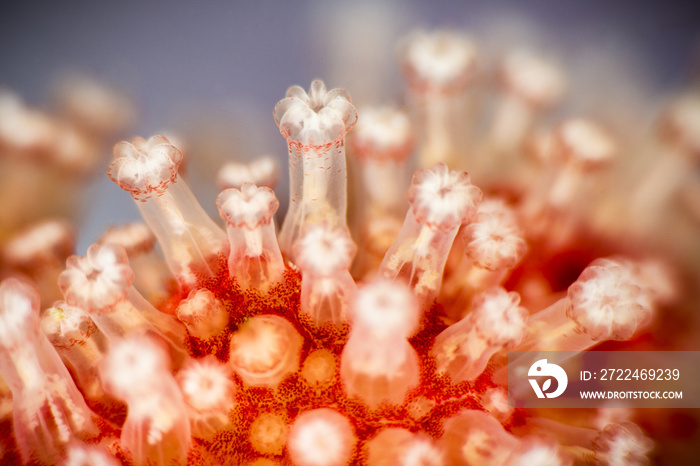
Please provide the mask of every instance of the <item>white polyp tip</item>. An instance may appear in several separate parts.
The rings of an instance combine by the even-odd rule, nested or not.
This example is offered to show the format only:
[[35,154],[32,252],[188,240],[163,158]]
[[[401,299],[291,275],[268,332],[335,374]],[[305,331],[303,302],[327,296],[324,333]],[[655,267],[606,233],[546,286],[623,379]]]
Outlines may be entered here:
[[68,305],[66,302],[58,301],[50,308],[45,311],[40,326],[42,331],[49,339],[54,346],[69,348],[84,343],[91,335],[97,331],[97,327],[87,314],[81,309],[77,307]]
[[163,376],[170,376],[170,360],[164,348],[157,342],[143,335],[137,335],[118,340],[111,345],[110,349],[100,364],[100,375],[105,388],[116,396],[123,399],[130,399],[137,396],[146,395],[151,396],[161,388]]
[[445,462],[444,453],[429,436],[421,433],[413,433],[403,428],[385,428],[367,444],[368,458],[368,465],[378,465],[421,466],[443,466]]
[[356,251],[356,247],[346,228],[334,227],[326,223],[321,223],[304,228],[300,237],[295,243],[293,248],[297,263],[303,272],[319,276],[331,276],[349,268]]
[[554,135],[552,130],[548,128],[549,129],[536,129],[530,134],[526,138],[524,145],[524,153],[540,164],[547,165],[551,163],[555,159],[554,152]]
[[351,317],[353,326],[359,326],[378,337],[386,337],[397,336],[401,338],[407,338],[418,325],[419,311],[418,302],[408,286],[402,282],[383,279],[376,279],[359,288],[351,304]]
[[671,265],[660,258],[646,258],[637,261],[638,267],[638,274],[641,286],[649,292],[655,303],[664,304],[669,304],[677,300],[680,294],[680,287],[677,275],[675,270]]
[[507,215],[499,215],[496,211],[492,214],[479,212],[474,222],[463,228],[462,233],[467,244],[467,256],[477,267],[492,271],[512,269],[523,257],[527,249],[527,245],[519,228]]
[[528,314],[527,310],[519,306],[520,296],[515,292],[508,292],[500,287],[493,287],[475,296],[472,301],[472,309],[469,315],[473,321],[476,332],[487,340],[490,345],[511,347],[517,345],[527,332],[527,320]]
[[645,465],[649,463],[648,454],[654,449],[654,443],[650,438],[646,437],[641,429],[635,424],[631,422],[625,422],[618,424],[610,424],[605,427],[594,441],[594,449],[596,459],[606,464],[615,465]]
[[280,168],[276,160],[270,156],[263,156],[247,164],[232,162],[227,163],[221,167],[217,175],[218,183],[222,190],[231,188],[240,189],[244,183],[248,182],[260,186],[265,186],[270,188],[274,188],[279,180]]
[[484,214],[496,217],[517,226],[517,216],[514,208],[508,205],[505,200],[495,197],[484,197],[479,204],[477,211],[477,214]]
[[34,333],[38,330],[39,300],[40,300],[38,292],[34,286],[14,278],[8,278],[0,283],[0,346],[9,348],[26,341],[29,334]]
[[122,246],[113,243],[104,245],[94,244],[88,248],[87,254],[83,256],[76,255],[69,257],[66,263],[66,269],[59,275],[58,284],[68,303],[91,312],[106,308],[120,301],[125,298],[134,278],[133,272],[128,263],[126,251]]
[[113,151],[115,159],[109,167],[108,172],[109,178],[123,189],[130,192],[134,199],[143,201],[149,198],[154,194],[160,195],[175,181],[183,157],[181,151],[170,143],[166,137],[157,135],[152,137],[147,141],[139,137],[133,139],[131,143],[123,141],[116,144]]
[[220,315],[226,314],[226,309],[221,301],[210,291],[205,288],[199,288],[191,291],[187,298],[183,299],[177,307],[176,314],[178,319],[188,327],[196,327],[200,324],[218,320]]
[[61,466],[117,466],[121,463],[106,450],[96,445],[76,444],[68,446],[65,462]]
[[98,244],[102,244],[113,243],[121,245],[126,251],[128,256],[132,258],[137,255],[149,252],[154,249],[156,241],[156,237],[147,225],[142,222],[137,222],[133,223],[118,226],[113,226],[107,229],[98,240]]
[[320,79],[312,82],[308,95],[300,86],[293,86],[287,91],[286,98],[280,101],[275,107],[273,115],[282,135],[290,141],[305,146],[322,147],[339,141],[353,127],[357,120],[357,113],[347,92],[341,89],[326,90],[325,84]]
[[514,93],[535,107],[549,107],[558,101],[564,93],[566,84],[564,75],[558,66],[545,58],[523,50],[518,50],[507,55],[502,65],[501,74],[506,86]]
[[463,87],[469,83],[475,71],[477,58],[477,50],[475,44],[468,38],[459,34],[446,31],[438,31],[431,33],[421,31],[411,34],[405,44],[402,54],[404,69],[407,79],[411,85],[419,89],[446,91]]
[[647,294],[641,289],[638,281],[625,265],[611,260],[594,262],[585,269],[577,280],[568,288],[568,297],[571,302],[566,314],[573,320],[594,340],[603,340],[607,339],[624,340],[629,339],[639,327],[647,323],[651,315],[650,303]]
[[617,151],[617,145],[607,132],[596,124],[586,119],[579,118],[567,120],[555,130],[555,139],[556,151],[559,151],[559,155],[584,168],[599,166],[608,162],[614,157]]
[[55,93],[62,112],[71,119],[103,136],[117,133],[126,128],[133,120],[135,110],[127,96],[107,84],[92,77],[83,75],[71,74],[60,81]]
[[231,372],[228,366],[219,362],[212,355],[203,359],[190,361],[177,373],[177,380],[183,394],[186,403],[197,412],[229,410],[232,406],[236,386],[231,378]]
[[99,161],[99,149],[96,141],[90,138],[76,127],[63,122],[57,122],[56,127],[55,140],[51,152],[51,161],[63,168],[71,173],[78,174],[86,173],[92,170]]
[[5,261],[10,265],[30,268],[39,267],[47,263],[58,261],[62,263],[68,256],[74,252],[76,235],[74,227],[68,221],[58,220],[46,220],[31,226],[10,239],[3,248],[2,255]]
[[677,98],[670,103],[662,117],[661,124],[662,136],[669,141],[689,151],[697,158],[700,153],[700,93],[688,93]]
[[49,117],[37,111],[27,108],[20,98],[15,94],[0,90],[0,146],[6,146],[14,150],[25,151],[48,150],[54,141],[55,133],[55,124]]
[[291,426],[287,440],[287,446],[291,460],[297,466],[338,466],[347,465],[357,440],[353,428],[348,419],[336,411],[328,408],[323,408],[305,412],[296,418]]
[[361,159],[366,159],[380,161],[390,160],[401,161],[406,160],[412,151],[413,145],[412,125],[408,116],[405,112],[389,107],[372,107],[361,109],[359,113],[360,118],[352,133],[351,143],[354,148],[354,154]]
[[507,466],[529,466],[533,465],[550,466],[570,466],[572,463],[572,458],[562,453],[558,445],[552,441],[536,437],[524,437],[508,457],[504,464]]
[[450,171],[445,164],[439,163],[431,169],[421,169],[414,173],[411,186],[408,191],[408,199],[411,204],[414,216],[419,223],[436,229],[450,230],[470,221],[474,216],[482,196],[481,190],[475,186],[471,185],[469,175],[465,172]]
[[237,228],[244,228],[251,230],[258,228],[264,224],[268,224],[279,207],[279,203],[274,193],[270,188],[264,187],[258,187],[251,183],[244,183],[240,190],[233,188],[227,189],[220,193],[216,201],[219,212],[222,218],[229,226]]
[[229,362],[234,370],[247,384],[257,386],[273,386],[281,382],[284,378],[298,369],[302,338],[290,323],[284,318],[273,315],[259,315],[248,320],[232,335],[230,343],[230,357]]
[[513,412],[514,408],[509,407],[508,402],[508,394],[505,389],[498,387],[493,387],[484,392],[481,398],[481,403],[485,410],[495,418],[502,422]]

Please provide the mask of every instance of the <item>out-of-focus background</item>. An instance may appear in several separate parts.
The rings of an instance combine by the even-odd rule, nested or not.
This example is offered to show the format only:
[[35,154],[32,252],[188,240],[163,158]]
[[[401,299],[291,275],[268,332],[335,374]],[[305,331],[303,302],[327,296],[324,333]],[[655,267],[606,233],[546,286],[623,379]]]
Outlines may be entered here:
[[[49,106],[54,80],[77,70],[104,79],[129,93],[137,105],[137,117],[125,137],[167,132],[185,139],[189,170],[196,194],[209,212],[215,214],[213,172],[227,159],[248,160],[268,152],[283,160],[287,150],[271,116],[273,107],[292,83],[307,87],[312,78],[324,78],[329,87],[346,87],[358,102],[393,102],[401,98],[403,87],[396,63],[396,40],[414,28],[446,27],[468,32],[479,44],[486,63],[509,44],[528,43],[558,57],[571,72],[572,105],[585,109],[614,95],[619,106],[647,103],[687,84],[700,70],[700,8],[695,1],[610,1],[564,2],[555,0],[470,2],[462,1],[265,1],[141,1],[112,2],[65,1],[57,2],[3,2],[0,8],[0,85],[16,92],[33,105]],[[81,254],[107,224],[139,218],[129,196],[103,176],[98,176],[90,188],[78,248]],[[285,207],[286,176],[277,190]]]

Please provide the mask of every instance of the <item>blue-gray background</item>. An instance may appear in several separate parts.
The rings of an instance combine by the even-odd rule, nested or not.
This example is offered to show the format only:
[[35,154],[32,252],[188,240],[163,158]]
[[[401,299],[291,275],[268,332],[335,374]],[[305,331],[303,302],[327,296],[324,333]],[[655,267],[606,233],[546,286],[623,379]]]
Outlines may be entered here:
[[[249,158],[270,151],[283,158],[284,144],[271,117],[272,108],[290,84],[307,85],[315,77],[327,78],[329,86],[347,86],[352,91],[353,80],[372,75],[372,71],[356,72],[373,59],[380,61],[375,77],[377,88],[363,90],[368,98],[378,98],[371,92],[393,90],[384,100],[393,99],[399,91],[385,85],[394,81],[392,40],[415,27],[448,26],[486,36],[493,46],[502,37],[525,35],[537,43],[544,43],[572,61],[596,51],[607,54],[609,63],[620,64],[647,93],[661,93],[684,85],[698,72],[700,27],[697,2],[599,0],[573,3],[559,0],[467,2],[453,1],[405,2],[261,1],[111,1],[2,2],[0,9],[0,84],[17,91],[33,104],[46,105],[52,79],[63,72],[78,69],[105,78],[130,92],[138,104],[139,118],[132,128],[133,134],[146,135],[173,128],[186,134],[225,133],[230,123],[230,157]],[[139,218],[130,198],[101,175],[91,188],[79,248],[82,253],[106,223]],[[211,213],[213,204],[212,183],[201,183],[214,172],[209,167],[194,188]],[[191,153],[192,179],[197,182],[198,166],[207,166],[203,154]],[[226,144],[221,142],[213,152],[227,152]],[[357,51],[347,44],[364,41]],[[617,82],[622,90],[630,83]],[[346,68],[348,82],[341,82]],[[277,191],[284,197],[284,183]],[[192,147],[203,146],[195,140]]]

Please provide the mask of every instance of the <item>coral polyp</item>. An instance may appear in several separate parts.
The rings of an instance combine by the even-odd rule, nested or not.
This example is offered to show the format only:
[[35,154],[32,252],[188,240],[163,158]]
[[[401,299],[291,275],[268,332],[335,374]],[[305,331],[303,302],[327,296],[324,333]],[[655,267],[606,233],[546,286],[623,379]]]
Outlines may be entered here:
[[[269,156],[249,163],[231,162],[219,170],[215,219],[193,194],[183,163],[187,155],[174,138],[158,135],[115,143],[107,176],[133,199],[145,222],[111,227],[83,255],[75,254],[75,231],[63,220],[44,221],[24,230],[9,225],[2,251],[5,279],[0,285],[0,355],[2,432],[11,432],[0,449],[3,461],[30,464],[124,464],[133,466],[287,464],[300,466],[371,465],[492,465],[647,464],[655,443],[637,422],[635,410],[582,409],[569,418],[556,411],[508,406],[507,351],[538,350],[581,352],[594,348],[654,348],[654,326],[666,316],[674,317],[685,297],[681,277],[694,271],[651,240],[661,226],[628,206],[648,205],[654,215],[670,203],[672,189],[648,177],[624,199],[601,197],[602,179],[626,150],[620,135],[592,117],[571,115],[553,124],[541,117],[564,99],[569,85],[563,68],[546,56],[517,48],[502,57],[490,82],[479,75],[480,50],[472,39],[454,31],[412,33],[400,46],[400,66],[408,85],[404,106],[355,107],[350,92],[314,79],[308,91],[293,85],[274,108],[273,118],[288,145],[289,209],[277,228],[279,164]],[[68,130],[0,95],[0,149],[13,155],[54,156],[55,130],[102,145],[113,127],[108,115],[77,113]],[[666,171],[678,183],[688,161],[697,156],[698,96],[673,101],[661,117],[659,141]],[[472,126],[472,97],[488,81],[490,103],[481,126]],[[103,103],[121,116],[121,101],[104,90]]]

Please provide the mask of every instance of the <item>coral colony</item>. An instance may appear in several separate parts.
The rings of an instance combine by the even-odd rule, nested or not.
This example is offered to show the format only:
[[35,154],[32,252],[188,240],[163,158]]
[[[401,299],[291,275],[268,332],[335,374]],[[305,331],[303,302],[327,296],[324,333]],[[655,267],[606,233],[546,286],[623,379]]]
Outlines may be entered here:
[[[3,265],[6,278],[0,286],[0,371],[3,377],[1,454],[4,463],[86,465],[275,465],[490,465],[647,464],[655,444],[633,421],[634,412],[597,410],[572,419],[507,406],[506,350],[586,350],[605,341],[638,339],[661,312],[680,299],[674,263],[627,246],[619,239],[631,234],[602,235],[600,225],[610,222],[605,198],[592,195],[624,144],[603,123],[574,114],[549,127],[540,117],[564,98],[568,82],[563,70],[545,56],[519,50],[503,57],[493,88],[492,109],[477,127],[471,120],[479,56],[472,41],[453,32],[415,33],[402,43],[400,65],[408,85],[404,108],[385,106],[356,109],[348,92],[313,80],[308,91],[293,85],[275,107],[273,117],[289,147],[290,205],[279,230],[274,222],[279,203],[273,190],[281,173],[274,159],[264,158],[248,164],[229,163],[219,172],[218,220],[207,215],[179,172],[184,155],[174,142],[160,135],[116,143],[107,176],[133,198],[145,222],[111,227],[82,257],[74,254],[75,232],[69,221],[26,218],[40,193],[30,192],[12,212],[3,209]],[[4,178],[13,185],[38,177],[71,194],[72,178],[89,169],[99,151],[122,126],[126,103],[95,84],[81,83],[68,91],[63,113],[50,116],[29,108],[7,92],[0,97],[0,146]],[[700,147],[700,97],[688,93],[675,99],[659,118],[657,169],[641,182],[628,212],[646,205],[648,220],[668,206]]]

